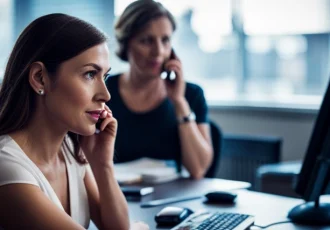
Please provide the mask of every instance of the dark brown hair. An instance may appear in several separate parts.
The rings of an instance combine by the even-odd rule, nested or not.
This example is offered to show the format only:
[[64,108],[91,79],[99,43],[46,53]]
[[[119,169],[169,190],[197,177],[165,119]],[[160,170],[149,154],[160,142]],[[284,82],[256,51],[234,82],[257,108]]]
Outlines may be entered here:
[[124,61],[128,61],[127,53],[128,47],[128,43],[131,38],[139,32],[145,28],[150,21],[158,18],[163,16],[167,17],[170,21],[174,32],[176,28],[175,20],[173,16],[161,3],[150,0],[137,0],[126,7],[126,8],[118,20],[115,25],[115,33],[117,41],[118,41],[119,47],[116,53],[119,58]]
[[[31,64],[37,61],[42,62],[45,66],[50,75],[55,74],[61,63],[96,45],[100,44],[107,41],[107,36],[90,24],[80,19],[64,14],[50,14],[41,17],[35,20],[24,29],[15,44],[8,61],[5,71],[4,77],[0,91],[0,136],[23,128],[28,124],[35,109],[36,94],[30,85],[28,77]],[[80,150],[79,135],[70,132],[68,133],[73,143],[73,150],[71,147],[71,152],[75,158],[80,163],[86,163]],[[69,143],[65,141],[67,147]]]

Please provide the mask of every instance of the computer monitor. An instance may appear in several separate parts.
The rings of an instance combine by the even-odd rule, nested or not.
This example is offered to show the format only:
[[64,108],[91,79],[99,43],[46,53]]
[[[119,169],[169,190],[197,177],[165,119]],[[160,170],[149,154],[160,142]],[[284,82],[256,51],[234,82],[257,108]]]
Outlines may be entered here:
[[324,194],[330,178],[330,101],[330,81],[328,87],[325,93],[314,127],[306,153],[304,159],[301,170],[296,182],[295,189],[296,193],[302,196],[306,203],[296,206],[289,212],[288,217],[295,223],[311,225],[317,225],[330,224],[330,203],[323,203],[319,201],[320,195]]

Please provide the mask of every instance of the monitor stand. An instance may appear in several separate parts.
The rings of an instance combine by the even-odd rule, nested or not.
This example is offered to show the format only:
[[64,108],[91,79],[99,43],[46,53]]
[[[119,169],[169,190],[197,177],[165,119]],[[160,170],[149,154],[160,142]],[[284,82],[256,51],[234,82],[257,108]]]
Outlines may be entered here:
[[295,207],[289,212],[288,217],[290,219],[295,223],[305,225],[330,225],[330,203],[320,203],[319,198],[314,202],[309,202],[299,205]]

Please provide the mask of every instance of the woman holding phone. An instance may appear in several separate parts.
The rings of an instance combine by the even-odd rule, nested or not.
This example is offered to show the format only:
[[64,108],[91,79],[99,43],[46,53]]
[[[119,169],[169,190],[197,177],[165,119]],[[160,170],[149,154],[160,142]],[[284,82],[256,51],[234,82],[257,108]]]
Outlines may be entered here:
[[[104,82],[110,68],[106,36],[92,25],[80,19],[64,14],[50,14],[38,18],[25,28],[16,42],[7,64],[0,92],[0,229],[87,229],[91,218],[99,229],[121,229],[125,230],[130,229],[127,204],[114,176],[113,163],[114,146],[117,129],[117,122],[111,111],[105,104],[111,98]],[[148,229],[144,224],[133,224],[132,229]],[[99,134],[95,134],[96,122],[102,120]]]
[[[152,0],[139,0],[130,4],[124,11],[115,25],[116,36],[119,46],[117,54],[120,59],[129,63],[129,70],[125,73],[120,74],[107,78],[106,83],[114,98],[108,102],[108,106],[115,111],[115,115],[119,123],[118,135],[115,144],[116,154],[115,158],[116,162],[123,162],[145,157],[160,159],[172,159],[176,161],[178,169],[183,165],[188,171],[192,178],[198,179],[203,177],[212,162],[213,152],[207,115],[207,106],[202,89],[197,85],[185,82],[183,75],[182,64],[171,45],[171,38],[176,26],[172,14],[161,4]],[[169,78],[161,72],[168,71]]]

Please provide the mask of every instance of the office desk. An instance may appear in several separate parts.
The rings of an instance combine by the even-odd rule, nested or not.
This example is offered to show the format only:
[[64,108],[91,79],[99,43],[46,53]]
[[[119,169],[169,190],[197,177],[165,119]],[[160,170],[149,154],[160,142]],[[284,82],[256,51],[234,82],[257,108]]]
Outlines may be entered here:
[[[276,222],[288,220],[286,217],[289,210],[296,205],[303,203],[302,199],[289,198],[281,196],[259,193],[241,189],[242,190],[237,190],[238,195],[237,200],[235,205],[207,205],[202,202],[202,199],[171,204],[167,206],[188,207],[193,210],[205,209],[210,210],[216,210],[230,212],[246,213],[255,216],[255,224],[263,226]],[[215,189],[221,189],[220,185],[223,180],[211,179],[204,179],[199,181],[195,181],[187,179],[181,179],[176,181],[164,184],[154,186],[155,190],[153,194],[148,195],[141,200],[143,201],[157,199],[175,196],[182,196],[199,195]],[[165,206],[161,206],[150,208],[140,208],[140,202],[128,201],[131,222],[138,219],[145,222],[150,225],[150,229],[171,229],[169,228],[157,228],[154,219],[155,214],[159,212]],[[312,229],[319,230],[330,230],[330,227],[314,227],[298,226],[291,223],[287,223],[266,228],[272,230],[308,230]]]

